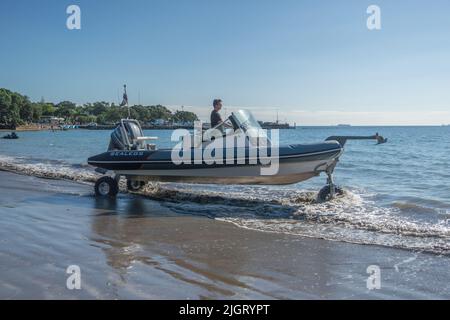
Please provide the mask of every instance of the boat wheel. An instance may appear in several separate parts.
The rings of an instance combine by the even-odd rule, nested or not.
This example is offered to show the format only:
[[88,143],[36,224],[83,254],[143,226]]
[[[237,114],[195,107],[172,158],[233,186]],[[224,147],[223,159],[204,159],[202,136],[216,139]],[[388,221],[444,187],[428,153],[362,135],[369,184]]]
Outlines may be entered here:
[[[332,199],[331,191],[331,187],[330,185],[326,185],[320,190],[318,194],[317,199],[320,202],[324,202],[328,201]],[[335,186],[334,185],[335,191],[335,196],[338,195],[342,195],[344,194],[344,190],[342,188]]]
[[127,187],[129,191],[137,192],[138,191],[143,188],[142,187],[146,184],[143,181],[133,180],[128,179],[127,182]]
[[115,197],[119,191],[118,182],[114,179],[108,176],[104,176],[97,180],[95,184],[95,192],[96,196],[100,196],[104,197],[108,196],[111,197]]

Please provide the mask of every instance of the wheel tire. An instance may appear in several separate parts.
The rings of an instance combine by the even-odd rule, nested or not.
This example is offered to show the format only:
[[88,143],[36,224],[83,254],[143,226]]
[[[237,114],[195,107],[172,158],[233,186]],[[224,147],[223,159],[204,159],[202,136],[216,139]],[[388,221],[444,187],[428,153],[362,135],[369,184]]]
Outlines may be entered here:
[[[329,185],[325,186],[320,190],[318,194],[317,199],[320,202],[325,202],[331,200],[331,189]],[[339,196],[344,194],[344,190],[342,188],[335,186],[335,195],[337,195]]]
[[96,196],[105,197],[114,197],[118,194],[119,190],[118,182],[114,179],[108,176],[104,176],[96,181],[95,186],[95,192]]
[[133,180],[128,179],[127,182],[127,187],[129,191],[136,192],[140,190],[145,184],[145,183],[141,181]]

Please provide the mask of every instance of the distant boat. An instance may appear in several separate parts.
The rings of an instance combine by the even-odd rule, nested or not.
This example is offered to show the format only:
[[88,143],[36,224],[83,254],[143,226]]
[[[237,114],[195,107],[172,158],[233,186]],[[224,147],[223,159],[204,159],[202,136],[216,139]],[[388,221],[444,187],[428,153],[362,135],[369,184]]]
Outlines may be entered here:
[[295,126],[293,127],[288,124],[289,123],[270,122],[266,122],[258,121],[262,128],[265,129],[295,129]]
[[60,129],[64,131],[66,131],[72,129],[79,129],[79,125],[63,124],[65,125],[60,125]]
[[258,121],[258,122],[262,128],[263,129],[294,129],[296,128],[295,124],[294,126],[290,126],[289,123],[281,123],[279,120],[278,114],[278,110],[277,109],[276,116],[276,121],[274,122],[268,122]]
[[351,127],[351,125],[349,124],[338,124],[337,127]]
[[12,140],[19,139],[18,135],[14,132],[11,133],[2,137],[4,139]]

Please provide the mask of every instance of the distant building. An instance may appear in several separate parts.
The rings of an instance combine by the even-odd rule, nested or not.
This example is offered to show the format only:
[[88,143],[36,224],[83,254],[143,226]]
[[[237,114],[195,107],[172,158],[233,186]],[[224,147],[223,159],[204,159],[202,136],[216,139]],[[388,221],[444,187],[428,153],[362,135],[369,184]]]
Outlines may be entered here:
[[182,121],[182,126],[191,127],[195,126],[194,125],[194,122],[192,121],[184,121],[183,123]]
[[164,126],[168,124],[168,121],[164,119],[156,119],[149,122],[150,125],[159,126]]
[[50,124],[57,125],[64,124],[65,120],[64,118],[60,118],[52,116],[43,116],[41,117],[40,118],[39,123],[44,124]]

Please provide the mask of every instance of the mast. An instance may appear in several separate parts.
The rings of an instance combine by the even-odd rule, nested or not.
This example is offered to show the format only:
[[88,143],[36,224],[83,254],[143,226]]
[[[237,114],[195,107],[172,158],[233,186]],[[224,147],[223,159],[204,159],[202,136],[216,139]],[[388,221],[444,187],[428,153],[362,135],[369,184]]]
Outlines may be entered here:
[[123,98],[121,105],[120,103],[121,108],[122,106],[126,106],[128,110],[128,117],[127,119],[131,118],[130,117],[130,108],[128,102],[128,97],[126,89],[126,84],[123,85],[124,89]]
[[124,100],[126,100],[126,106],[128,111],[128,115],[127,119],[131,118],[130,117],[130,108],[129,106],[127,93],[126,88],[126,84],[124,84]]

